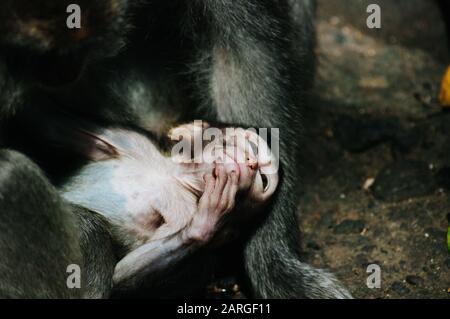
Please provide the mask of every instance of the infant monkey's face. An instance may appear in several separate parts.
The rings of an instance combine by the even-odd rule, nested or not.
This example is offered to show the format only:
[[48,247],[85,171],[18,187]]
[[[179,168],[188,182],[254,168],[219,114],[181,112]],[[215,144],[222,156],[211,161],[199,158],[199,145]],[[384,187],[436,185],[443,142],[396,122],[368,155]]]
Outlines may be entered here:
[[[219,170],[225,171],[231,177],[234,173],[238,178],[238,189],[239,199],[235,206],[257,207],[269,199],[276,190],[278,183],[278,174],[275,167],[277,163],[264,140],[255,133],[239,129],[233,133],[209,142],[200,143],[199,153],[194,151],[194,138],[203,137],[204,126],[200,128],[193,125],[183,125],[172,130],[169,135],[174,144],[171,154],[165,154],[146,136],[137,132],[120,129],[108,129],[95,134],[84,134],[88,141],[83,150],[93,161],[65,186],[63,193],[67,199],[90,209],[106,215],[122,225],[131,225],[128,232],[153,239],[154,231],[166,223],[176,230],[178,224],[181,228],[198,210],[198,201],[205,191],[205,182],[210,176],[216,177]],[[171,235],[163,232],[163,236]],[[218,129],[217,133],[225,131]]]
[[272,196],[278,186],[278,162],[265,141],[255,132],[239,128],[215,129],[204,123],[183,125],[170,130],[169,137],[172,141],[179,142],[172,148],[171,161],[179,165],[178,170],[182,173],[176,177],[187,188],[199,195],[203,193],[205,185],[205,175],[217,175],[217,169],[223,168],[229,175],[236,174],[239,180],[238,184],[240,193],[245,195],[246,201],[256,204],[264,202]]

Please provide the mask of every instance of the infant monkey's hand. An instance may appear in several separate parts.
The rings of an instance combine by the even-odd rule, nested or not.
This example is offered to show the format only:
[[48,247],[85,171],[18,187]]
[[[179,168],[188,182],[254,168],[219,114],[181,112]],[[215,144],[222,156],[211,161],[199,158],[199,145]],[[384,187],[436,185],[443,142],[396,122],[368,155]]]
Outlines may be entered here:
[[[236,127],[220,128],[213,128],[206,122],[197,121],[192,124],[186,124],[173,128],[169,133],[169,138],[173,141],[182,141],[194,146],[194,153],[192,147],[184,149],[180,154],[178,147],[172,155],[172,160],[188,171],[193,171],[196,175],[205,174],[196,179],[201,185],[195,185],[191,188],[199,190],[197,194],[202,194],[196,212],[193,216],[191,221],[181,232],[182,237],[186,244],[204,244],[212,239],[215,243],[222,242],[221,237],[227,237],[229,232],[238,233],[237,229],[230,228],[230,221],[241,221],[250,219],[267,202],[274,193],[278,185],[277,158],[270,149],[267,142],[253,130]],[[235,209],[243,214],[227,214]],[[239,192],[239,198],[236,203],[236,196]]]
[[228,173],[223,165],[218,165],[215,170],[215,174],[209,174],[205,175],[205,181],[206,185],[204,193],[199,200],[198,209],[198,213],[194,215],[190,225],[185,230],[185,238],[187,242],[195,242],[204,244],[210,241],[220,226],[222,218],[229,213],[235,208],[236,196],[239,189],[239,173],[234,171]]
[[183,230],[171,236],[150,242],[134,250],[124,257],[116,266],[114,276],[114,282],[117,287],[123,287],[132,286],[147,274],[152,273],[165,268],[169,265],[177,262],[191,253],[200,247],[210,243],[221,224],[222,218],[234,209],[235,203],[235,198],[238,191],[238,186],[239,174],[236,172],[227,173],[226,169],[222,165],[218,165],[215,170],[215,174],[209,174],[205,176],[205,182],[206,188],[198,203],[198,211],[193,217],[190,224],[186,226]]

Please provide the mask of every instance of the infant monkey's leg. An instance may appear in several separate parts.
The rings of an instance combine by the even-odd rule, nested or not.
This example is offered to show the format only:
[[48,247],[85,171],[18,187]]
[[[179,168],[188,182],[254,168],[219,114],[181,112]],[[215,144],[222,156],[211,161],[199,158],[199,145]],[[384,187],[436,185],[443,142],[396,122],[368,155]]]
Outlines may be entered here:
[[192,222],[179,232],[169,237],[158,240],[152,241],[136,249],[123,258],[116,266],[114,276],[114,282],[116,286],[120,288],[132,285],[141,278],[149,274],[166,268],[176,263],[210,241],[220,226],[220,222],[223,216],[233,210],[235,203],[235,199],[238,189],[238,174],[235,172],[228,174],[223,166],[217,166],[215,176],[211,175],[205,176],[206,187],[204,193],[199,201],[198,207],[198,211],[193,217]]

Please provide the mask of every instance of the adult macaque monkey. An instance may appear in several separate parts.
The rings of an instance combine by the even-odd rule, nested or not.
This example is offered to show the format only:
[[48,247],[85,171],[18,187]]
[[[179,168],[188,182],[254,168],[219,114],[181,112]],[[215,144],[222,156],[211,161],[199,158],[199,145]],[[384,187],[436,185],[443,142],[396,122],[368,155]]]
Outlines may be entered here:
[[[66,28],[66,9],[72,0],[2,0],[0,7],[0,142],[24,136],[24,131],[9,125],[20,112],[38,111],[43,105],[50,105],[96,122],[139,126],[158,135],[177,123],[202,118],[214,123],[230,123],[237,127],[280,128],[280,182],[273,202],[248,231],[243,251],[243,261],[253,297],[274,298],[345,298],[351,296],[330,273],[315,269],[301,261],[298,252],[299,233],[296,220],[298,184],[297,177],[300,123],[299,108],[312,81],[314,62],[313,54],[314,34],[313,28],[314,0],[173,0],[169,1],[77,0],[82,12],[81,29]],[[69,204],[62,199],[38,167],[25,156],[13,151],[0,150],[0,255],[5,257],[0,262],[0,295],[14,297],[34,297],[107,296],[112,284],[110,279],[116,260],[114,243],[107,239],[110,225],[104,218]],[[66,289],[66,266],[73,263],[81,265],[86,274],[82,290]],[[53,155],[39,157],[39,165],[53,178],[50,166]],[[163,279],[182,274],[189,267],[187,261]],[[189,268],[189,277],[195,278],[204,270],[197,266]],[[65,157],[64,168],[71,166],[70,159]],[[21,148],[22,153],[31,154],[31,148]],[[95,263],[100,254],[103,264]]]

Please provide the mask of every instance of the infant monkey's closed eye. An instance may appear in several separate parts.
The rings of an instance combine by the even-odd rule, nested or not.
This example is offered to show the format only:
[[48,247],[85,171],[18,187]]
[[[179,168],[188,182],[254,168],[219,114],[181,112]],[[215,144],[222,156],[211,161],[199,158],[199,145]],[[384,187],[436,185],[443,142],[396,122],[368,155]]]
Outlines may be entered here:
[[[73,146],[91,161],[82,168],[63,185],[61,191],[64,198],[73,203],[103,215],[121,231],[121,238],[128,238],[129,252],[116,266],[114,280],[117,285],[123,285],[176,262],[197,248],[211,241],[219,229],[223,218],[239,213],[239,221],[245,215],[258,210],[274,193],[278,184],[278,175],[275,169],[276,159],[268,149],[267,143],[255,133],[241,129],[236,129],[232,135],[201,145],[200,151],[181,156],[177,148],[191,142],[199,133],[203,138],[203,131],[206,127],[199,128],[195,125],[185,125],[172,129],[169,136],[176,144],[170,156],[163,154],[149,137],[136,131],[121,129],[95,129],[95,133],[82,129],[75,129],[76,139],[67,138],[67,142],[76,141]],[[257,156],[255,147],[265,149],[264,156]]]

